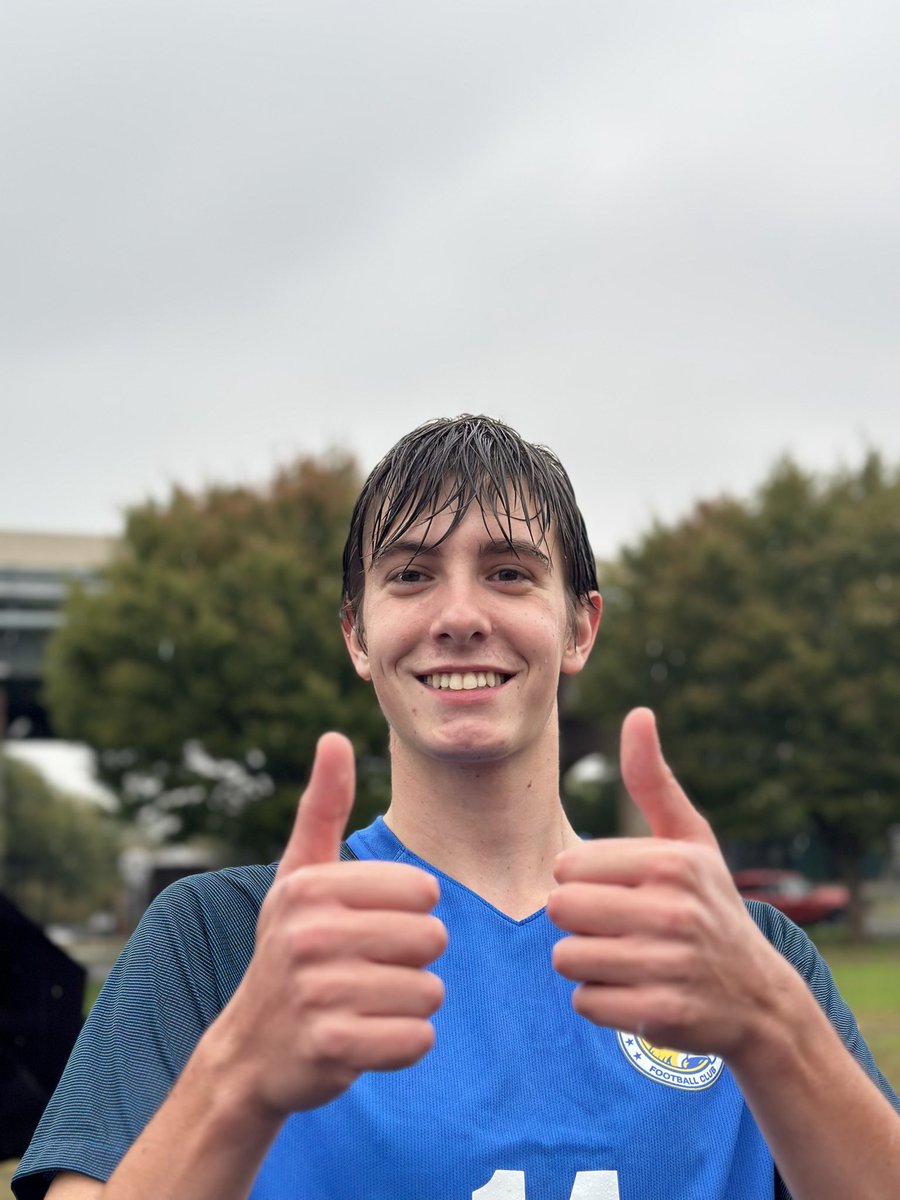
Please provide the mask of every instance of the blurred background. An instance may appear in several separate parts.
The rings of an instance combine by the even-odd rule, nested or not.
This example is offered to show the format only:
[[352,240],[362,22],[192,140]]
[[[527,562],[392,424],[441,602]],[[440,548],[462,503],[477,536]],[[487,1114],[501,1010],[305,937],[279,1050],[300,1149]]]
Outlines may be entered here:
[[182,871],[277,855],[318,733],[335,726],[352,735],[360,758],[359,824],[384,807],[389,789],[380,717],[344,661],[335,618],[345,521],[361,479],[398,436],[428,417],[485,411],[555,449],[571,473],[599,562],[607,609],[592,666],[562,694],[565,794],[575,823],[587,835],[633,828],[615,765],[618,722],[633,703],[655,707],[671,762],[714,823],[741,886],[810,920],[895,1087],[900,1085],[900,404],[900,87],[897,6],[871,0],[764,3],[382,3],[6,0],[0,33],[0,888],[19,912],[86,967],[89,999],[149,897]]

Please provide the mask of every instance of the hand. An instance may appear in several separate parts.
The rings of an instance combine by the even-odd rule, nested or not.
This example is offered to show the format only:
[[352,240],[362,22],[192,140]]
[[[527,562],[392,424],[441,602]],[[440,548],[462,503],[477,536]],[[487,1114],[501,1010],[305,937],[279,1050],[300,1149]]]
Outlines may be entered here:
[[750,1046],[757,1026],[765,1017],[773,989],[792,985],[794,973],[757,929],[738,894],[709,823],[691,804],[662,756],[652,711],[638,708],[626,717],[621,736],[621,765],[624,784],[649,823],[652,838],[595,839],[561,852],[555,866],[558,885],[548,900],[548,914],[559,927],[572,935],[554,946],[553,965],[562,975],[579,983],[572,1000],[577,1011],[597,1024],[638,1033],[656,1045],[728,1057]]
[[434,1032],[429,1019],[443,1000],[443,985],[438,977],[422,969],[443,953],[447,940],[443,925],[430,913],[438,898],[437,880],[425,872],[405,864],[371,861],[339,862],[339,847],[354,798],[353,748],[345,737],[331,732],[320,739],[309,785],[301,798],[293,831],[259,916],[255,952],[241,985],[211,1030],[232,1064],[232,1086],[240,1086],[247,1101],[276,1118],[324,1104],[344,1091],[363,1070],[393,1070],[414,1064],[433,1046]]

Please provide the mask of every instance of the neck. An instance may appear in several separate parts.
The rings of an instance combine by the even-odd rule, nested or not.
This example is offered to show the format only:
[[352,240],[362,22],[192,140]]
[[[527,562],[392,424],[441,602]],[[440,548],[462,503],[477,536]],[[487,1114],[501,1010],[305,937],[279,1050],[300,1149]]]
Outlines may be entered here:
[[557,747],[539,756],[493,762],[453,763],[415,758],[395,744],[392,754],[392,800],[384,820],[405,846],[438,869],[467,886],[506,914],[520,920],[543,906],[554,883],[552,871],[556,853],[579,840],[563,811],[559,796]]

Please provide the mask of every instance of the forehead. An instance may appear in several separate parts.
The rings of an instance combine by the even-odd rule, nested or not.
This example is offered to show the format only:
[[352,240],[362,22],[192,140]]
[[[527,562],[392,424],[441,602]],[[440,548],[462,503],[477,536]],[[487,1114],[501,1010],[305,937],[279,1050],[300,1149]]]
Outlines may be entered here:
[[429,507],[414,500],[401,509],[394,508],[390,525],[384,518],[389,505],[385,504],[377,518],[371,521],[366,532],[366,565],[371,566],[388,554],[439,551],[442,546],[464,542],[478,552],[493,553],[506,549],[519,553],[536,553],[550,565],[557,543],[555,527],[546,510],[541,510],[519,489],[501,495],[461,497],[448,485]]

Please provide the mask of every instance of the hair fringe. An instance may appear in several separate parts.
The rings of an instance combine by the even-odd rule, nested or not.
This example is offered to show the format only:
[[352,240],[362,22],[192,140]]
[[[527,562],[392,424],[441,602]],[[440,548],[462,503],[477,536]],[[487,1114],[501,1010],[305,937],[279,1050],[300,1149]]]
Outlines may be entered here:
[[529,443],[504,422],[482,415],[463,414],[457,417],[432,419],[401,438],[373,469],[362,489],[354,509],[343,557],[343,613],[348,613],[360,630],[359,619],[367,559],[378,555],[421,525],[419,545],[427,544],[432,523],[446,511],[452,514],[449,524],[435,545],[451,536],[475,502],[479,506],[487,528],[488,515],[497,523],[510,545],[514,542],[513,519],[523,519],[535,545],[547,544],[554,524],[561,544],[566,584],[573,597],[584,604],[597,586],[595,562],[583,518],[576,501],[569,476],[555,454],[545,446]]

